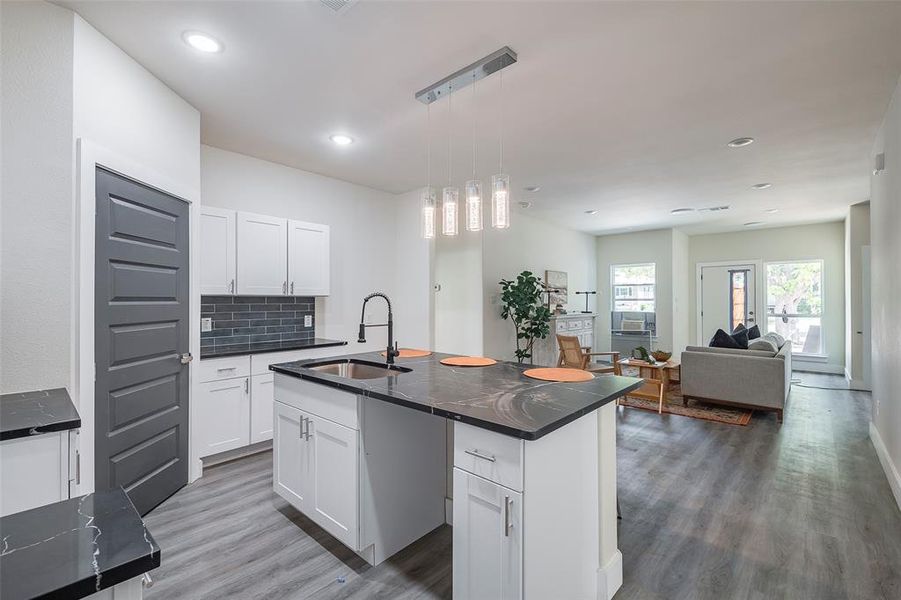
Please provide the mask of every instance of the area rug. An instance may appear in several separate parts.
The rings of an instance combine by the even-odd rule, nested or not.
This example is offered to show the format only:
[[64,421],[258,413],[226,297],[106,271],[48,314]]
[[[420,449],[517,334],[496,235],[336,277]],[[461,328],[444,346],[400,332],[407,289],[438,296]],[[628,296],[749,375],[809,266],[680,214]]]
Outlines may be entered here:
[[[749,409],[737,408],[700,402],[694,399],[690,399],[687,406],[683,406],[680,385],[676,383],[671,387],[663,406],[663,412],[676,415],[740,426],[746,426],[750,421],[753,411]],[[620,405],[657,413],[658,407],[657,402],[634,397],[625,397],[620,399]],[[624,373],[637,377],[637,373]]]

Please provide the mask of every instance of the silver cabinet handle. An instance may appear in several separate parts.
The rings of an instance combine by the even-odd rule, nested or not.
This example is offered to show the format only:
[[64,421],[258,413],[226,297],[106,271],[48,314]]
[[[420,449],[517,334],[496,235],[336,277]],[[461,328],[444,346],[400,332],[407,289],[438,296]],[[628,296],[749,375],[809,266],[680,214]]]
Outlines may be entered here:
[[511,531],[513,526],[511,516],[512,500],[509,496],[505,496],[504,499],[505,510],[504,517],[505,537],[509,537]]
[[304,437],[304,430],[306,421],[306,417],[300,417],[299,438],[299,439],[303,439]]
[[310,430],[311,432],[311,420],[308,418],[306,418],[306,423],[305,440],[308,442],[311,436]]
[[189,352],[180,355],[180,363],[184,365],[190,363],[193,359],[193,355]]
[[218,373],[222,373],[230,371],[235,371],[236,369],[236,367],[228,367],[226,368],[217,368],[217,371]]
[[287,281],[286,281],[284,282],[283,283],[282,290],[282,294],[285,295],[287,294]]
[[480,459],[486,460],[490,462],[495,462],[497,457],[493,456],[486,455],[479,453],[477,449],[470,450],[466,448],[464,451],[465,453]]
[[232,279],[230,283],[230,293],[233,294],[235,293],[235,279]]
[[292,281],[290,285],[290,294],[293,295],[294,293],[294,289],[295,285],[293,281]]
[[249,378],[245,378],[244,383],[244,385],[245,393],[249,393]]
[[142,577],[142,586],[145,588],[151,588],[154,584],[154,582],[150,575],[150,574],[145,572]]

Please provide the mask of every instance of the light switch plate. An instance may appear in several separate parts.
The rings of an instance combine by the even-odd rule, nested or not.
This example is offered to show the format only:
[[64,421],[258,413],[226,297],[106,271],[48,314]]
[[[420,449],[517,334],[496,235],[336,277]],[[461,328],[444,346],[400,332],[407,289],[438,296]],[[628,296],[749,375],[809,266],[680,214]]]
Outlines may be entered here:
[[201,318],[201,332],[207,332],[212,331],[212,318]]
[[312,315],[304,315],[304,327],[310,327],[312,326],[312,322],[313,320]]

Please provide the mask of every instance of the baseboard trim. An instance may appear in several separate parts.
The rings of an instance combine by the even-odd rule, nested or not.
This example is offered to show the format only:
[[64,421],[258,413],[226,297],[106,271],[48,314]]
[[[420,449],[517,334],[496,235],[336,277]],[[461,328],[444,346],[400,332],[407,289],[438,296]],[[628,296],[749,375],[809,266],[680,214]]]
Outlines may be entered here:
[[792,359],[792,367],[793,371],[824,373],[841,375],[845,375],[845,370],[844,366],[835,364],[812,361],[807,361],[794,357]]
[[883,469],[899,509],[901,509],[901,475],[894,464],[875,424],[871,421],[869,425],[869,436],[876,452],[878,458]]
[[451,526],[453,525],[453,498],[445,498],[445,523]]
[[623,581],[623,573],[622,569],[623,563],[623,558],[621,552],[617,549],[613,557],[609,560],[607,564],[598,569],[598,600],[611,600],[622,585]]

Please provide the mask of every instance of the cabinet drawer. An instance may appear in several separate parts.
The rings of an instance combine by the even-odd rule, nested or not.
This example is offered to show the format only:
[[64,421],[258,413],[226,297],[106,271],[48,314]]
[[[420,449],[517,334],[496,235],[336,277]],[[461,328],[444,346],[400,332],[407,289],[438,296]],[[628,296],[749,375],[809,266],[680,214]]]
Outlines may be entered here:
[[558,320],[556,323],[556,331],[559,332],[566,332],[567,330],[567,322],[562,320]]
[[269,365],[296,361],[300,360],[338,356],[344,354],[345,350],[345,346],[336,346],[334,347],[318,348],[288,351],[257,354],[250,357],[251,361],[251,374],[256,375],[270,373],[269,369]]
[[358,405],[358,398],[356,394],[339,390],[331,387],[276,373],[275,378],[275,400],[316,416],[321,417],[355,430],[359,430]]
[[574,330],[581,329],[583,324],[581,320],[570,320],[568,326],[570,330]]
[[247,377],[250,373],[250,357],[246,355],[242,356],[228,357],[201,360],[198,365],[197,375],[199,383],[202,383],[238,377]]
[[523,491],[523,444],[522,440],[462,423],[454,423],[454,466],[514,490]]

